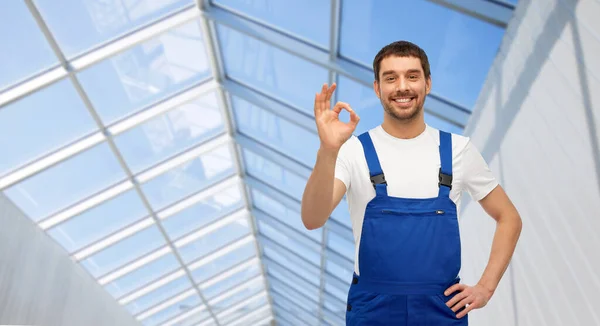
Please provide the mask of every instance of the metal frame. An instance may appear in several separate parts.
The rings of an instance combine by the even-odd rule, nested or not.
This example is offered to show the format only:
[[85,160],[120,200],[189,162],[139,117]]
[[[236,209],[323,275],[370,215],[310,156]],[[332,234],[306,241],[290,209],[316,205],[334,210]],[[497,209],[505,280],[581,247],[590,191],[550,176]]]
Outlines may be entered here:
[[[0,177],[0,191],[32,177],[73,156],[105,141],[128,178],[37,222],[43,230],[48,230],[67,221],[72,217],[130,189],[134,189],[148,212],[146,216],[72,253],[75,261],[83,259],[141,230],[156,225],[165,240],[166,245],[126,265],[99,277],[98,281],[103,285],[165,254],[173,253],[180,267],[121,297],[119,301],[124,304],[166,283],[174,277],[187,276],[192,287],[137,314],[158,313],[160,306],[192,291],[198,296],[213,321],[219,326],[218,315],[211,310],[210,302],[203,295],[201,285],[194,282],[191,272],[203,258],[186,265],[176,248],[184,236],[171,242],[161,222],[184,205],[190,205],[201,196],[221,189],[221,185],[215,185],[187,197],[160,211],[153,210],[141,187],[141,183],[186,160],[194,159],[208,147],[226,145],[233,157],[236,174],[226,180],[218,180],[240,186],[252,233],[251,240],[237,239],[233,242],[253,241],[260,267],[268,304],[254,310],[256,319],[263,318],[262,311],[270,311],[263,321],[281,318],[276,309],[290,314],[285,308],[273,302],[268,281],[270,276],[265,269],[265,256],[258,239],[273,242],[258,231],[256,216],[263,214],[273,221],[281,223],[268,214],[253,208],[250,189],[256,188],[294,210],[300,211],[300,201],[246,174],[241,149],[248,149],[272,161],[299,176],[309,178],[311,167],[237,131],[233,115],[231,95],[241,98],[315,134],[316,130],[313,117],[292,104],[283,102],[240,82],[227,78],[216,32],[215,24],[223,25],[327,69],[329,84],[336,83],[340,75],[372,88],[372,73],[369,68],[340,57],[339,52],[340,19],[342,0],[331,0],[331,17],[329,50],[324,49],[305,40],[279,32],[246,16],[237,14],[211,4],[211,0],[197,0],[192,4],[71,59],[65,57],[32,0],[24,1],[60,63],[0,91],[0,109],[30,94],[65,78],[69,79],[95,122],[99,131],[87,135],[42,157],[37,158]],[[103,123],[77,77],[79,71],[172,29],[197,20],[205,43],[213,77],[183,90],[166,100],[148,107],[109,125]],[[198,144],[136,175],[131,171],[115,143],[115,136],[161,114],[212,91],[216,91],[222,115],[225,120],[225,134],[215,138],[211,145]],[[501,0],[427,0],[505,29],[516,7]],[[343,265],[352,264],[350,260],[327,246],[329,232],[335,232],[348,240],[352,230],[332,219],[323,228],[320,249],[320,270],[317,320],[322,323],[331,312],[324,307],[325,296],[332,294],[325,290],[326,277],[332,277],[337,281],[344,282],[327,272],[325,265],[328,260]],[[470,115],[469,110],[436,94],[430,94],[425,108],[428,113],[464,129]],[[287,225],[281,224],[283,233],[313,241]],[[296,258],[312,264],[293,252]],[[171,319],[176,319],[190,312],[185,312]],[[221,248],[207,256],[221,252]],[[293,273],[286,266],[279,266]]]

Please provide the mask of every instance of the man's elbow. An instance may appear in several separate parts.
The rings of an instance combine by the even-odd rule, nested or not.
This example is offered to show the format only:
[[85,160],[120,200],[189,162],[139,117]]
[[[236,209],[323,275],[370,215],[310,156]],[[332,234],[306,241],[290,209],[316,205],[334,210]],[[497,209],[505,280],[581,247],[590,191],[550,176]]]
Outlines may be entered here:
[[323,226],[323,223],[320,223],[313,218],[313,219],[306,218],[305,216],[302,216],[302,221],[305,228],[309,230],[314,230],[319,228]]

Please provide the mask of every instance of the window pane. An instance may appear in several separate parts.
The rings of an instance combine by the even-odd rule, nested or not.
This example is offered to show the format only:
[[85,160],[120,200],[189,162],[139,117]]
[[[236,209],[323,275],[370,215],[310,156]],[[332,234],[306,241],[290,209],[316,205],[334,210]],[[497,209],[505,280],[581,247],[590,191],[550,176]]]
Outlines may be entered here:
[[235,289],[242,288],[239,292],[229,296],[215,304],[212,304],[211,307],[215,313],[219,313],[236,304],[244,300],[249,298],[254,295],[265,290],[264,285],[264,281],[262,277],[260,277],[250,281],[250,283],[244,283]]
[[82,85],[101,118],[107,124],[174,94],[184,88],[200,82],[210,76],[209,66],[199,26],[196,21],[192,21],[101,62],[77,74]]
[[312,280],[316,278],[320,278],[320,269],[315,266],[308,264],[304,261],[298,257],[291,255],[286,255],[278,250],[278,248],[273,248],[270,246],[264,246],[263,250],[264,252],[264,258],[275,262],[282,266],[285,266],[293,270],[301,276],[309,280]]
[[265,262],[265,264],[268,274],[271,275],[302,294],[309,298],[318,298],[319,287],[315,283],[319,283],[318,279],[313,281],[313,283],[309,283],[299,278],[294,274],[287,270],[275,264],[269,262]]
[[136,314],[149,308],[163,301],[193,287],[186,275],[184,275],[160,287],[141,297],[126,305],[126,309],[132,314]]
[[[20,166],[97,130],[96,125],[69,80],[65,79],[38,91],[26,97],[0,109],[0,151],[3,155],[0,161],[0,176]],[[0,51],[0,59],[2,56],[4,51]],[[3,64],[3,67],[9,67],[9,64]],[[4,24],[0,19],[0,25]]]
[[211,318],[209,313],[204,306],[202,308],[203,310],[197,313],[193,314],[182,321],[175,324],[175,325],[180,326],[195,326],[199,324],[199,323],[208,319]]
[[54,228],[47,231],[49,235],[62,245],[67,251],[72,252],[76,251],[117,231],[127,226],[149,214],[135,190],[129,190],[77,216],[75,216]]
[[68,56],[72,56],[97,45],[115,38],[151,22],[194,2],[192,0],[173,0],[153,1],[149,0],[133,1],[95,1],[61,0],[60,6],[53,0],[36,0],[35,3],[63,51]]
[[301,200],[302,196],[307,180],[288,170],[282,166],[255,153],[246,149],[242,150],[246,168],[248,174],[268,184],[294,198]]
[[252,257],[256,257],[256,251],[253,241],[224,255],[214,260],[207,264],[201,266],[191,272],[195,282],[201,283],[228,270]]
[[[368,67],[372,67],[373,58],[383,45],[402,39],[407,39],[414,42],[426,51],[431,66],[432,82],[432,91],[470,109],[474,104],[496,54],[504,32],[502,28],[489,24],[478,19],[447,8],[428,1],[411,1],[401,4],[392,0],[381,1],[343,1],[341,18],[340,43],[340,55],[356,61]],[[398,19],[398,11],[411,14]],[[422,25],[427,21],[427,28],[413,28]]]
[[318,303],[319,299],[318,297],[308,298],[302,295],[296,290],[277,280],[272,277],[269,281],[272,291],[271,293],[276,293],[282,296],[286,297],[300,305],[309,311],[314,311],[316,314],[318,311]]
[[343,266],[337,264],[330,260],[326,260],[326,270],[330,275],[334,275],[339,280],[344,283],[350,284],[351,278],[352,280],[354,270],[354,266],[350,264]]
[[281,296],[277,294],[273,294],[273,300],[278,303],[278,305],[282,307],[286,310],[299,318],[310,325],[318,325],[318,318],[317,320],[318,311],[313,314],[306,311],[304,307],[300,307],[293,302],[288,299],[288,298]]
[[244,203],[242,197],[239,186],[235,185],[196,204],[166,219],[162,223],[171,239],[176,239],[188,233],[207,225],[216,220],[226,216],[243,207]]
[[24,1],[3,1],[0,13],[0,44],[5,45],[0,52],[0,62],[2,62],[0,73],[0,90],[9,87],[10,85],[37,73],[58,63],[58,59],[53,53],[45,38],[28,9]]
[[[329,48],[329,37],[331,9],[331,5],[328,1],[314,0],[301,0],[273,1],[267,2],[260,0],[245,1],[231,0],[215,0],[214,3],[234,12],[240,12],[264,24],[269,25],[282,31],[294,34],[295,36],[309,41],[315,43],[324,48]],[[311,19],[306,19],[306,17],[311,17]]]
[[332,213],[332,217],[337,221],[351,229],[352,229],[349,211],[348,205],[346,200],[344,199],[340,201],[340,203],[336,207]]
[[176,258],[171,252],[139,268],[132,272],[125,275],[106,285],[105,286],[108,292],[112,294],[115,298],[119,298],[149,283],[157,280],[161,277],[169,273],[174,271],[180,267],[179,263]]
[[163,174],[158,176],[142,185],[142,187],[151,205],[157,210],[184,198],[207,187],[209,185],[234,173],[233,159],[230,151],[227,146],[223,146],[170,170]]
[[201,285],[200,288],[206,299],[210,300],[222,293],[236,286],[240,285],[253,278],[261,274],[260,266],[257,264],[252,264],[251,266],[244,270],[236,273],[214,284],[207,287]]
[[237,127],[239,131],[285,154],[310,167],[314,166],[317,151],[319,147],[319,140],[317,135],[295,124],[280,118],[273,114],[242,99],[232,96],[232,105]]
[[162,115],[148,121],[122,134],[118,135],[115,141],[126,161],[134,173],[138,172],[160,162],[165,159],[224,132],[224,125],[215,93],[211,93],[205,96],[183,105]]
[[346,285],[338,280],[329,275],[325,275],[325,291],[329,293],[338,299],[345,302],[347,301],[348,291],[350,286],[350,282]]
[[[252,38],[244,35],[239,32],[222,25],[217,25],[217,30],[223,56],[225,71],[228,77],[254,88],[274,98],[290,103],[307,114],[313,116],[314,95],[328,79],[328,71],[323,68]],[[329,34],[329,28],[326,33]]]
[[133,235],[85,259],[81,263],[93,276],[98,277],[113,270],[137,259],[166,244],[164,238],[156,226],[152,226]]
[[196,307],[201,304],[201,300],[199,296],[195,294],[182,301],[176,303],[147,318],[141,321],[145,325],[157,325],[183,313],[188,310]]
[[203,256],[229,243],[246,235],[250,234],[250,230],[247,219],[245,216],[220,228],[178,249],[179,252],[183,260],[187,263]]
[[219,321],[224,324],[228,324],[232,322],[237,319],[241,318],[246,315],[251,313],[257,309],[264,306],[268,304],[266,296],[264,296],[259,299],[254,300],[248,304],[232,312],[229,312],[218,317]]
[[319,245],[308,241],[300,241],[297,239],[290,237],[271,225],[259,219],[257,222],[258,224],[260,233],[266,236],[274,242],[291,251],[296,253],[300,256],[311,262],[315,265],[319,266],[321,257]]
[[286,207],[258,190],[252,189],[252,196],[253,202],[256,207],[264,212],[268,212],[269,215],[281,222],[287,225],[306,236],[320,243],[322,240],[322,235],[323,229],[309,230],[304,227],[301,217],[299,213]]
[[37,221],[105,188],[125,179],[126,175],[106,143],[102,143],[75,156],[28,179],[5,190],[5,194],[27,215],[33,220]]
[[355,252],[355,247],[353,242],[351,242],[334,232],[328,231],[328,247],[334,250],[338,253],[344,256],[350,260],[354,260]]

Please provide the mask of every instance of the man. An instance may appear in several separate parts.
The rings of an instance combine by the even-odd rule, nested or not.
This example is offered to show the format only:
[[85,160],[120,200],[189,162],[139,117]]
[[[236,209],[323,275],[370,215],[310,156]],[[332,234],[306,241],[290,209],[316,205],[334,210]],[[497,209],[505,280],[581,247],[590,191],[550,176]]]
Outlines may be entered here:
[[[434,129],[424,122],[423,103],[431,88],[430,68],[425,51],[410,42],[400,41],[384,46],[372,62],[375,76],[373,87],[384,108],[384,123],[356,137],[352,135],[360,119],[347,103],[339,102],[330,110],[330,99],[336,87],[325,84],[315,98],[314,111],[321,144],[315,166],[304,191],[302,202],[302,220],[307,229],[321,228],[346,192],[356,246],[355,270],[349,292],[346,319],[348,325],[468,325],[467,315],[471,310],[484,307],[492,296],[512,257],[521,229],[521,220],[518,212],[492,174],[480,154],[467,138]],[[457,210],[463,189],[467,191],[497,223],[488,265],[478,283],[472,286],[461,284],[458,275],[461,264],[461,251]],[[350,122],[344,123],[338,119],[342,108],[350,112]]]

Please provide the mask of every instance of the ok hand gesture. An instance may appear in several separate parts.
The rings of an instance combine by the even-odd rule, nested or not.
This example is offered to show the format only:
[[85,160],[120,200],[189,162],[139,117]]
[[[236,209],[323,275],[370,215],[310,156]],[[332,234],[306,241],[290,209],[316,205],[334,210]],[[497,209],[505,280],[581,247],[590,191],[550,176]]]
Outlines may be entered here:
[[[315,118],[322,149],[337,151],[350,137],[354,131],[358,123],[360,118],[352,109],[349,104],[342,102],[337,102],[331,111],[331,97],[336,88],[335,82],[330,88],[326,83],[322,87],[321,92],[316,94],[314,108]],[[339,115],[342,109],[347,110],[350,114],[350,120],[347,124],[339,120]]]

